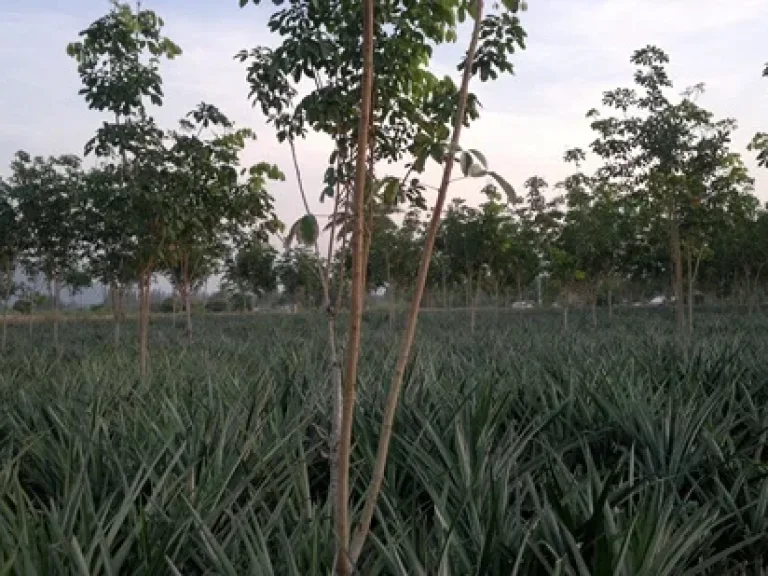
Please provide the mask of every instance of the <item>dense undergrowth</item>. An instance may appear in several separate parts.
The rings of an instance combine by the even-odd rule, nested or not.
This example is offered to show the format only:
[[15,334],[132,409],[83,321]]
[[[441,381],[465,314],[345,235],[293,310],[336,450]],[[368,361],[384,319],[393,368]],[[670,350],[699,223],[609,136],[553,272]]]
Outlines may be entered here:
[[[372,535],[358,569],[365,575],[616,575],[759,574],[768,564],[768,402],[768,318],[721,312],[700,314],[695,339],[684,343],[673,338],[669,317],[633,309],[593,329],[586,318],[574,318],[566,334],[556,314],[480,313],[476,335],[469,334],[467,314],[438,312],[425,315],[396,422],[395,438]],[[0,574],[194,574],[329,575],[334,547],[328,499],[327,433],[331,411],[322,316],[199,318],[195,342],[189,346],[168,320],[153,326],[151,377],[142,383],[136,375],[133,334],[124,332],[125,349],[115,352],[109,325],[97,322],[63,325],[60,351],[53,350],[47,326],[11,327],[12,348],[0,359]],[[359,385],[353,464],[355,502],[368,480],[397,342],[384,316],[367,319]]]

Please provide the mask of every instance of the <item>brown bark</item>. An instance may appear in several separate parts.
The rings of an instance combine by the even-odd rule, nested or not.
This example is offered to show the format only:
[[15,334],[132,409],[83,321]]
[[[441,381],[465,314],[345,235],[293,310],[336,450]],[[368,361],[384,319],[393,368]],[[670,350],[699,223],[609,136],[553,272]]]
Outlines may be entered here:
[[[415,335],[419,312],[428,274],[434,246],[450,181],[455,159],[454,151],[458,145],[465,116],[472,66],[468,64],[464,70],[457,109],[450,146],[447,153],[441,184],[439,188],[436,202],[426,234],[425,242],[405,331],[402,340],[398,358],[392,380],[379,435],[379,443],[373,472],[367,492],[360,522],[354,536],[350,551],[353,566],[359,557],[368,535],[384,476],[393,426],[394,417],[398,400]],[[471,40],[467,55],[467,62],[473,63],[479,38],[484,0],[477,0],[476,6],[477,12]]]
[[478,271],[477,278],[476,287],[474,293],[471,299],[470,309],[471,321],[471,333],[474,334],[476,326],[476,316],[477,308],[480,298],[482,286],[481,277],[482,269]]
[[686,246],[687,264],[688,288],[688,332],[692,335],[694,326],[693,324],[694,288],[693,258],[690,246]]
[[8,321],[9,310],[8,309],[13,281],[10,259],[6,259],[5,266],[4,306],[3,311],[3,317],[2,351],[5,351],[7,347]]
[[338,502],[336,498],[338,491],[338,459],[340,442],[343,395],[342,370],[338,355],[336,343],[336,313],[339,304],[338,300],[343,280],[343,273],[341,278],[334,278],[338,285],[337,302],[335,308],[331,302],[331,268],[333,259],[337,225],[337,219],[340,202],[341,187],[337,182],[331,228],[328,245],[327,262],[324,272],[324,303],[327,314],[329,341],[329,353],[331,379],[332,417],[329,446],[330,483],[329,490],[334,519],[338,513]]
[[671,259],[673,267],[673,290],[675,298],[675,324],[678,331],[683,332],[685,328],[685,308],[683,284],[683,264],[682,251],[678,223],[673,220],[670,227],[670,241]]
[[145,377],[148,372],[148,336],[150,316],[150,301],[151,271],[147,269],[141,272],[139,276],[139,328],[138,332],[139,342],[139,372],[140,376]]
[[57,272],[53,277],[53,299],[54,313],[53,334],[54,344],[58,349],[59,341],[60,308],[60,282],[58,274]]
[[608,312],[609,318],[613,318],[613,291],[610,287],[608,290],[607,298],[608,302]]
[[354,226],[352,240],[352,262],[350,316],[343,383],[342,426],[339,445],[338,480],[334,528],[337,541],[336,570],[339,576],[348,576],[352,574],[355,559],[349,556],[350,529],[349,510],[349,474],[357,374],[361,338],[365,288],[364,218],[366,175],[366,155],[368,151],[373,85],[374,0],[364,0],[363,9],[363,74],[357,149],[355,187],[353,201]]
[[595,328],[598,326],[597,307],[598,291],[596,287],[591,296],[591,308],[593,325]]
[[183,305],[185,309],[185,318],[186,322],[185,329],[185,335],[191,342],[193,334],[191,307],[191,293],[189,269],[189,255],[185,254],[182,261],[182,278],[183,300]]

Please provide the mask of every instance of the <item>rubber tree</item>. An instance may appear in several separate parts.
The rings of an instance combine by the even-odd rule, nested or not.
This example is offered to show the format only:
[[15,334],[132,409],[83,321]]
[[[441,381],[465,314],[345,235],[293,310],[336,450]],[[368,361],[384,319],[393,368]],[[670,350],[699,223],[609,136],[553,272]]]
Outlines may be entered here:
[[462,75],[454,116],[450,139],[444,148],[442,158],[443,172],[435,203],[428,225],[413,294],[383,415],[375,460],[360,519],[350,545],[350,560],[353,567],[357,563],[367,540],[384,477],[396,410],[416,331],[420,309],[436,239],[454,167],[458,159],[463,175],[475,177],[493,176],[510,198],[515,197],[513,188],[496,173],[489,171],[484,156],[476,152],[461,150],[461,132],[467,119],[470,80],[476,74],[483,80],[496,78],[499,72],[509,72],[513,69],[509,57],[519,47],[523,47],[525,35],[516,13],[526,6],[516,1],[506,1],[498,14],[489,12],[486,17],[484,1],[478,0],[469,3],[457,2],[452,4],[459,18],[467,10],[473,19],[472,32],[465,57],[459,65]]
[[[175,59],[181,52],[180,48],[162,34],[163,22],[154,11],[129,6],[113,0],[111,10],[80,33],[80,40],[67,45],[67,54],[77,61],[77,69],[83,85],[80,91],[90,108],[109,115],[93,139],[86,144],[86,154],[93,152],[100,157],[119,163],[121,205],[132,223],[143,228],[136,235],[146,239],[159,237],[161,227],[157,216],[163,212],[153,212],[153,195],[160,191],[153,184],[163,158],[157,151],[162,145],[163,136],[147,113],[147,100],[158,107],[163,101],[162,80],[159,70],[161,59]],[[147,373],[148,358],[149,297],[152,274],[158,263],[157,255],[144,244],[141,248],[136,245],[133,257],[140,293],[139,334],[139,371],[142,376]],[[126,238],[131,236],[126,229]]]
[[227,246],[239,243],[243,238],[271,234],[282,227],[274,212],[273,199],[267,189],[267,180],[283,180],[284,176],[277,167],[266,163],[260,163],[247,168],[240,166],[240,156],[248,142],[256,138],[250,129],[240,129],[216,107],[202,102],[181,121],[179,131],[172,132],[168,153],[170,167],[172,212],[163,214],[168,233],[165,240],[167,244],[166,259],[172,271],[184,303],[187,337],[192,337],[191,297],[193,280],[199,281],[205,271],[213,273]]
[[121,337],[121,325],[125,318],[125,303],[126,291],[138,278],[137,249],[137,238],[128,226],[131,221],[133,200],[125,191],[122,169],[117,165],[108,163],[93,168],[86,174],[85,193],[85,222],[84,237],[87,248],[87,263],[90,275],[108,288],[113,316],[115,346],[119,348]]
[[0,276],[2,280],[3,317],[2,350],[6,350],[8,338],[8,316],[10,299],[14,291],[14,274],[16,270],[17,263],[23,249],[25,236],[21,227],[20,216],[12,196],[12,191],[10,183],[0,179]]
[[24,151],[18,151],[11,165],[10,189],[24,235],[23,256],[27,272],[34,277],[41,273],[50,285],[54,311],[54,342],[58,345],[61,288],[64,279],[82,260],[84,247],[83,238],[84,222],[82,206],[84,179],[80,159],[72,155],[45,158],[41,157],[32,157]]
[[695,104],[695,95],[700,91],[699,87],[685,93],[680,100],[672,100],[667,93],[674,87],[666,69],[670,58],[658,47],[648,46],[632,54],[631,61],[636,67],[635,80],[638,89],[620,88],[604,93],[603,105],[618,114],[602,118],[596,109],[587,113],[597,137],[590,147],[605,161],[600,174],[603,178],[625,185],[634,194],[640,194],[648,205],[648,210],[655,215],[654,224],[663,228],[667,239],[675,304],[675,325],[681,333],[686,327],[684,284],[685,276],[681,224],[682,212],[700,192],[701,183],[706,180],[711,169],[711,148],[716,142],[726,143],[734,124],[729,120],[715,120],[710,112]]
[[278,251],[262,238],[256,237],[248,240],[238,247],[233,257],[227,260],[225,267],[224,280],[227,286],[232,286],[239,294],[244,295],[249,293],[257,297],[277,291],[278,284],[276,265]]
[[[443,143],[448,139],[459,91],[450,78],[438,78],[427,69],[434,45],[455,40],[458,14],[467,15],[467,2],[390,2],[377,4],[347,0],[320,2],[306,0],[279,9],[271,16],[268,27],[282,39],[275,49],[262,47],[239,53],[240,60],[249,61],[247,76],[253,100],[275,128],[278,139],[292,146],[310,130],[328,135],[334,143],[323,185],[323,197],[333,197],[336,206],[338,194],[349,194],[352,220],[350,247],[353,255],[350,307],[351,318],[345,370],[343,411],[340,394],[335,393],[334,425],[341,433],[341,437],[332,429],[331,454],[332,479],[337,539],[344,545],[349,539],[348,505],[349,489],[347,482],[352,417],[366,268],[366,246],[370,246],[372,227],[365,217],[365,188],[374,181],[376,163],[412,159],[410,174],[419,173],[430,154],[440,157],[444,152]],[[341,357],[330,347],[329,352],[334,389],[341,389]],[[328,305],[329,341],[335,342],[333,307]],[[296,85],[304,79],[314,88],[299,99]],[[467,120],[476,115],[476,99],[469,98]],[[495,54],[489,51],[487,71]],[[326,262],[334,259],[330,245]],[[342,411],[347,416],[341,431]],[[344,280],[335,273],[338,284]],[[337,478],[336,469],[344,478]],[[242,7],[250,2],[241,0]]]

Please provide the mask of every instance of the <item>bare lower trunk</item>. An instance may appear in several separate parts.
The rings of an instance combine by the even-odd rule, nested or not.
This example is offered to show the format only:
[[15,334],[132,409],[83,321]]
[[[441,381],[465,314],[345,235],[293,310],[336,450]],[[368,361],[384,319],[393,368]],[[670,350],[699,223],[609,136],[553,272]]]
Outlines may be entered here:
[[111,303],[112,303],[114,327],[114,343],[117,348],[120,344],[121,332],[121,324],[122,318],[121,313],[122,289],[119,285],[114,284],[110,293]]
[[598,293],[596,288],[592,294],[591,301],[591,309],[593,325],[596,329],[598,325],[597,308],[597,303]]
[[688,291],[688,326],[687,326],[689,334],[693,334],[694,323],[693,325],[694,289],[693,261],[691,247],[687,245],[686,249],[687,261]]
[[613,318],[613,293],[612,289],[609,289],[608,292],[607,296],[608,302],[608,312],[609,318]]
[[172,324],[175,328],[177,324],[178,302],[178,290],[174,288],[172,290]]
[[146,377],[148,370],[148,338],[150,315],[150,298],[151,272],[147,270],[141,273],[139,279],[139,368],[139,372],[142,377]]
[[5,267],[5,283],[3,317],[2,349],[4,352],[7,347],[8,322],[9,310],[9,304],[12,286],[12,273],[10,260],[7,259]]
[[8,306],[9,298],[6,298],[4,305],[3,318],[2,348],[4,352],[7,348],[7,343],[8,337],[7,339],[8,329]]
[[563,308],[563,328],[566,332],[569,328],[569,309],[567,301]]
[[479,303],[481,292],[481,274],[479,271],[476,285],[475,292],[471,300],[471,333],[474,333],[476,328],[476,319],[477,307]]
[[188,285],[185,290],[185,300],[184,302],[186,318],[185,334],[188,339],[192,340],[193,335],[192,318],[191,291]]
[[[455,160],[454,154],[450,151],[446,157],[441,184],[438,190],[437,198],[427,230],[410,309],[382,420],[377,451],[372,476],[366,495],[360,522],[351,543],[350,552],[352,566],[356,563],[362,551],[368,535],[384,477],[396,409],[417,327],[419,312],[429,270],[430,263]],[[454,150],[458,145],[465,114],[472,66],[465,66],[449,151]],[[477,0],[475,4],[476,12],[472,38],[467,55],[468,62],[473,62],[479,37],[483,10],[483,0]]]
[[53,295],[54,317],[54,325],[53,332],[54,344],[58,349],[59,343],[59,335],[60,313],[60,281],[58,275],[54,275],[53,282]]
[[444,268],[443,266],[441,282],[442,280],[443,303],[443,307],[447,309],[450,307],[449,302],[447,286],[445,266]]
[[683,332],[685,328],[685,308],[683,282],[683,262],[678,223],[673,222],[671,226],[670,243],[672,266],[673,264],[673,288],[675,299],[675,324],[678,331]]
[[374,0],[363,0],[363,71],[357,149],[355,186],[353,201],[354,230],[352,240],[352,261],[350,314],[343,383],[343,393],[342,412],[338,459],[338,487],[334,523],[334,529],[337,541],[336,562],[336,571],[339,576],[352,576],[355,558],[350,557],[349,476],[358,363],[360,348],[366,279],[364,245],[364,213],[366,178],[366,157],[369,147],[369,133],[371,114],[373,86],[373,74]]
[[183,256],[182,267],[182,278],[183,300],[183,305],[185,309],[185,319],[186,323],[185,328],[185,334],[188,340],[192,340],[193,331],[192,330],[191,301],[191,293],[189,269],[189,255],[187,254]]
[[391,278],[391,268],[388,253],[386,256],[387,288],[387,293],[389,304],[389,324],[391,329],[395,329],[395,290]]

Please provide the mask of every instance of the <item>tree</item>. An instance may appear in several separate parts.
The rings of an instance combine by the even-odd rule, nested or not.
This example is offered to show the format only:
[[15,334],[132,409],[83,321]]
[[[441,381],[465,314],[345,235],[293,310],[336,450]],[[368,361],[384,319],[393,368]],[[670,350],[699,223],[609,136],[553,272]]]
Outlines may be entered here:
[[[203,271],[213,272],[215,265],[225,251],[225,247],[239,242],[245,236],[264,235],[279,230],[280,223],[273,211],[273,200],[266,188],[267,179],[284,179],[283,174],[274,166],[262,162],[241,171],[239,157],[249,139],[255,139],[251,130],[238,128],[216,107],[203,102],[180,122],[181,130],[171,134],[171,144],[168,151],[173,212],[164,214],[164,219],[168,232],[166,258],[174,274],[186,311],[186,330],[189,338],[192,334],[190,295],[193,280],[198,279]],[[248,176],[244,182],[239,179],[239,174]],[[193,266],[198,277],[193,279],[192,271]],[[211,134],[202,138],[206,130]]]
[[[510,11],[504,10],[500,15],[490,14],[485,19],[483,0],[477,0],[469,5],[474,22],[472,34],[465,59],[459,66],[463,73],[450,141],[445,149],[442,180],[437,190],[437,197],[426,232],[424,246],[415,284],[412,300],[384,412],[374,468],[368,489],[360,523],[352,541],[350,550],[352,565],[357,561],[367,538],[384,475],[395,413],[416,330],[419,312],[444,206],[458,151],[462,170],[465,176],[494,176],[510,198],[514,196],[514,191],[500,176],[488,170],[484,157],[476,152],[464,153],[459,146],[462,128],[466,121],[470,81],[474,73],[479,73],[482,80],[496,76],[497,71],[508,72],[513,70],[508,58],[518,46],[522,47],[525,35],[517,17],[513,15],[521,7],[518,1],[505,2]],[[361,233],[361,208],[356,214],[357,234]],[[467,5],[460,2],[455,5],[460,15]],[[474,162],[475,158],[479,159],[479,165]]]
[[257,297],[276,291],[278,284],[276,262],[278,254],[276,249],[266,242],[258,238],[255,238],[238,249],[234,257],[227,264],[224,278],[227,283],[235,287],[242,294],[250,293]]
[[83,258],[83,235],[84,225],[82,205],[84,179],[79,157],[68,155],[47,158],[37,157],[33,158],[25,152],[18,151],[11,166],[12,175],[10,179],[12,201],[18,211],[19,223],[26,239],[23,248],[26,272],[33,276],[41,273],[50,284],[54,310],[54,340],[58,346],[58,333],[61,287],[65,277],[73,271]]
[[676,327],[682,331],[686,325],[685,320],[683,246],[681,235],[682,212],[700,192],[717,167],[713,160],[728,142],[734,123],[729,120],[715,121],[712,114],[694,103],[695,96],[702,91],[701,85],[686,92],[678,102],[674,102],[664,93],[674,86],[665,68],[670,59],[660,48],[649,46],[634,53],[630,61],[637,66],[635,81],[640,91],[622,87],[605,93],[602,101],[605,106],[618,112],[617,116],[602,118],[595,109],[587,113],[598,136],[591,146],[594,152],[606,161],[599,176],[625,186],[636,194],[641,194],[653,212],[655,224],[664,228],[667,237],[672,273],[672,282],[676,303]]
[[323,292],[320,272],[322,265],[317,262],[317,255],[309,249],[303,248],[295,248],[287,251],[275,262],[275,272],[280,286],[286,295],[290,297],[294,305],[319,306],[323,299]]
[[[134,265],[140,294],[139,335],[139,370],[142,376],[147,373],[148,359],[149,296],[152,273],[160,260],[157,247],[163,233],[159,215],[165,213],[166,190],[161,166],[165,159],[162,152],[162,134],[146,112],[146,99],[155,105],[162,105],[162,80],[159,72],[160,58],[172,59],[181,53],[180,48],[162,34],[163,21],[152,11],[139,8],[134,12],[130,6],[113,0],[111,10],[80,33],[81,40],[68,45],[67,53],[76,60],[83,87],[80,92],[91,109],[111,113],[113,120],[104,123],[93,139],[86,144],[86,154],[92,151],[98,156],[120,160],[120,183],[106,217],[113,221],[115,216],[124,224],[120,245],[126,243]],[[119,215],[112,211],[112,206],[120,207]]]
[[86,289],[92,286],[93,282],[93,279],[88,270],[80,266],[79,267],[70,269],[64,277],[63,280],[63,285],[68,288],[73,298],[82,293]]
[[119,167],[112,164],[106,164],[92,169],[86,175],[85,190],[85,224],[84,239],[88,248],[87,255],[89,274],[109,288],[114,321],[114,338],[116,347],[120,342],[121,323],[125,316],[125,308],[124,304],[126,291],[137,279],[137,238],[131,225],[132,217],[132,199],[123,186],[123,174]]
[[2,350],[7,348],[7,340],[8,312],[10,300],[14,290],[14,274],[16,266],[24,245],[24,237],[19,214],[12,196],[11,184],[0,179],[0,273],[2,277],[3,311],[4,316],[3,323]]
[[[365,188],[373,183],[376,161],[401,159],[406,153],[411,158],[409,172],[397,181],[408,182],[410,173],[421,171],[429,158],[443,162],[452,119],[463,125],[472,117],[473,103],[468,92],[468,76],[477,72],[483,80],[512,69],[506,56],[523,43],[524,34],[518,20],[505,12],[482,19],[482,6],[460,0],[448,2],[386,3],[376,6],[369,0],[362,3],[338,0],[326,3],[298,1],[272,15],[269,26],[285,39],[277,50],[258,49],[240,54],[241,59],[253,58],[248,74],[253,96],[276,129],[279,138],[293,144],[295,138],[304,134],[306,127],[330,134],[335,144],[326,174],[326,193],[339,194],[339,188],[352,189],[352,211],[350,327],[347,341],[340,420],[340,429],[338,459],[335,452],[336,435],[332,432],[332,492],[334,496],[334,524],[339,546],[336,567],[340,574],[350,574],[368,534],[370,518],[378,493],[380,463],[376,464],[371,487],[362,520],[350,549],[349,544],[349,464],[354,400],[367,263],[365,213]],[[454,39],[457,19],[463,20],[469,11],[477,21],[474,47],[468,54],[465,79],[459,91],[449,79],[437,80],[426,69],[434,45]],[[293,106],[297,92],[294,85],[306,77],[317,88]],[[427,237],[428,260],[417,286],[417,298],[420,302],[434,240]],[[445,164],[452,166],[459,142],[453,141]],[[443,197],[451,178],[440,187],[438,198]],[[516,10],[520,2],[510,0],[506,4]],[[478,48],[482,26],[483,41]],[[386,459],[386,446],[381,449]]]

